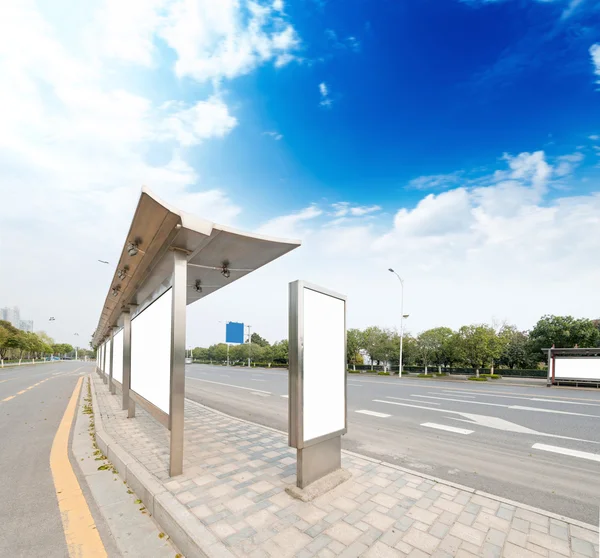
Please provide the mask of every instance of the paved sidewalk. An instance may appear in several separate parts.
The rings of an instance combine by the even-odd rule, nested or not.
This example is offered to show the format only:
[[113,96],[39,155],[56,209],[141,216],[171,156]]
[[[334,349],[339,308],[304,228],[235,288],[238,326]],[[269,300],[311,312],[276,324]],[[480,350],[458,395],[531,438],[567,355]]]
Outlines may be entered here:
[[168,431],[138,407],[136,419],[127,419],[119,404],[120,398],[110,395],[102,380],[92,375],[103,427],[107,434],[154,475],[156,481],[193,515],[185,524],[195,532],[205,555],[224,557],[344,557],[476,558],[481,557],[531,558],[547,557],[596,558],[600,552],[598,530],[581,523],[510,502],[347,452],[342,455],[343,467],[353,474],[351,479],[310,503],[302,503],[285,493],[285,487],[295,483],[295,451],[287,446],[287,436],[279,432],[233,418],[186,399],[184,474],[174,479],[168,477]]

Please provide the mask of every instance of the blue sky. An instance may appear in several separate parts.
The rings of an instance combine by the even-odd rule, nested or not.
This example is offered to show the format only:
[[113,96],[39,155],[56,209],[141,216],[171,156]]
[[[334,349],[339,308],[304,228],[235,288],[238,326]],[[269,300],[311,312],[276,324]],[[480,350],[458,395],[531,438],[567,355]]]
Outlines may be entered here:
[[213,221],[270,235],[302,239],[302,249],[195,305],[189,312],[188,343],[202,346],[222,339],[219,320],[246,321],[270,340],[286,337],[287,282],[302,278],[349,295],[348,325],[398,327],[399,288],[387,269],[394,266],[405,279],[409,329],[413,334],[434,326],[509,322],[527,330],[545,312],[598,318],[600,263],[590,255],[600,253],[600,2],[596,0],[344,0],[131,0],[125,4],[116,0],[25,0],[5,6],[0,31],[0,68],[5,86],[0,88],[0,196],[8,210],[0,220],[0,257],[12,263],[13,273],[0,273],[0,305],[17,305],[43,330],[53,314],[52,335],[67,341],[73,331],[92,333],[114,270],[96,261],[117,259],[142,185],[149,187],[168,202]]
[[[495,168],[499,154],[545,149],[548,154],[561,154],[580,145],[589,145],[600,111],[589,47],[600,38],[598,6],[586,1],[564,19],[565,2],[506,2],[468,3],[452,0],[431,2],[330,2],[323,5],[309,1],[290,3],[287,11],[303,41],[298,53],[305,61],[276,68],[268,64],[228,85],[228,99],[237,106],[236,115],[244,122],[221,142],[201,148],[212,185],[227,183],[246,205],[260,194],[269,200],[264,212],[258,207],[262,219],[274,211],[312,201],[349,199],[360,204],[377,203],[392,210],[398,202],[415,204],[423,194],[406,187],[411,179],[423,175],[448,173],[462,169]],[[333,103],[328,108],[321,107],[317,84],[326,82]],[[282,140],[273,143],[270,137],[257,138],[265,128],[283,134]],[[591,156],[581,168],[594,168],[597,161]],[[575,181],[570,186],[578,191],[587,189],[585,184]],[[236,152],[236,165],[230,165],[230,153]]]

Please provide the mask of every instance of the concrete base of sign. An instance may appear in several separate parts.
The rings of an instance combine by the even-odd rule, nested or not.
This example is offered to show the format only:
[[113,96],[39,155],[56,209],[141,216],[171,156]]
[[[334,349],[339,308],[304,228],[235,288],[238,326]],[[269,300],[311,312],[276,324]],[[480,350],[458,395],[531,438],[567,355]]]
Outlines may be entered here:
[[352,477],[351,473],[343,469],[339,469],[321,478],[304,488],[300,488],[296,486],[292,486],[286,487],[286,492],[291,496],[304,502],[309,502],[335,488]]
[[303,489],[329,474],[341,468],[341,436],[336,436],[297,450],[297,487]]

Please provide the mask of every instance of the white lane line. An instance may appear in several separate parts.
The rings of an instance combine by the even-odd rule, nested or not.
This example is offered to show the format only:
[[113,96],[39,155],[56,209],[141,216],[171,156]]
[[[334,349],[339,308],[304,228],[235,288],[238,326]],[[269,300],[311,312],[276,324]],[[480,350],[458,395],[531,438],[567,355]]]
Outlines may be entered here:
[[262,397],[268,397],[269,395],[269,394],[261,392],[252,391],[251,394]]
[[[428,392],[429,394],[434,395],[449,395],[443,392]],[[471,395],[466,395],[460,394],[460,397],[468,398],[473,399],[476,397]],[[459,394],[454,394],[457,395]],[[452,395],[451,393],[450,395]]]
[[448,398],[429,396],[422,396],[423,398],[440,400],[465,403],[477,405],[481,405],[499,407],[515,410],[522,410],[527,411],[569,415],[596,418],[600,419],[600,415],[594,415],[571,412],[552,409],[514,405],[509,405],[476,401],[470,401],[462,399]]
[[590,417],[600,419],[600,415],[594,415],[579,413],[550,409],[546,409],[534,407],[523,406],[515,405],[507,407],[511,409],[541,412],[556,414],[570,415],[575,416]]
[[[544,401],[560,403],[566,403],[589,406],[600,406],[597,402],[599,400],[591,400],[597,403],[592,403],[576,400],[565,398],[558,398],[550,398],[544,399]],[[506,395],[483,393],[483,392],[476,394],[483,397],[506,398],[511,399],[532,400],[536,400],[535,398],[515,395]],[[465,393],[473,394],[473,390],[462,390],[454,388],[447,388],[443,390],[449,392],[448,395],[452,395],[466,397]]]
[[543,402],[556,403],[567,404],[578,405],[589,406],[600,407],[600,405],[599,404],[589,403],[570,401],[565,401],[549,399],[539,398],[531,398],[530,401]]
[[[415,402],[415,400],[411,399],[402,398],[390,396],[387,396],[388,399],[391,399],[403,401]],[[440,405],[440,403],[425,401],[424,401],[420,403],[425,403],[431,405]],[[414,397],[412,394],[411,397]]]
[[229,375],[225,374],[220,374],[220,377],[230,377]]
[[422,423],[421,426],[427,427],[435,429],[447,431],[466,435],[471,434],[475,431],[472,430],[464,429],[433,423]]
[[536,443],[531,448],[549,452],[570,456],[600,462],[600,455],[576,450],[549,445]]
[[190,376],[186,376],[186,379],[189,379],[197,381],[220,385],[244,390],[254,392],[261,392],[266,394],[271,395],[271,392],[250,388],[224,383],[192,377]]
[[251,378],[252,381],[263,382],[266,380],[260,379]]
[[350,386],[355,387],[362,387],[362,384],[360,384],[349,383],[346,385]]
[[391,416],[391,415],[368,410],[357,410],[356,413],[358,413],[381,418],[387,418]]
[[290,397],[287,395],[281,395],[282,398],[284,398],[288,399]]

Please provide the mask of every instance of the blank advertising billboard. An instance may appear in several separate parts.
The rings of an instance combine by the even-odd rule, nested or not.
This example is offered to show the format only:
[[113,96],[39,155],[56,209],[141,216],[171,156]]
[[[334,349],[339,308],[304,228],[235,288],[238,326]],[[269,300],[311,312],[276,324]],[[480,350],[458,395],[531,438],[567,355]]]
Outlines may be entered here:
[[120,331],[116,333],[113,339],[113,358],[112,362],[113,370],[113,379],[117,381],[122,384],[123,380],[123,328]]
[[565,358],[555,357],[554,368],[554,374],[555,380],[567,380],[571,379],[576,380],[591,380],[600,381],[600,357]]
[[235,322],[227,322],[226,327],[226,343],[243,344],[244,342],[244,324]]
[[298,434],[297,442],[305,446],[333,435],[339,435],[345,432],[346,426],[346,301],[344,297],[298,281],[298,339],[292,342],[299,352],[299,396],[293,405],[301,400],[301,430]]
[[164,412],[169,414],[170,408],[170,380],[172,289],[169,289],[131,321],[131,389]]

